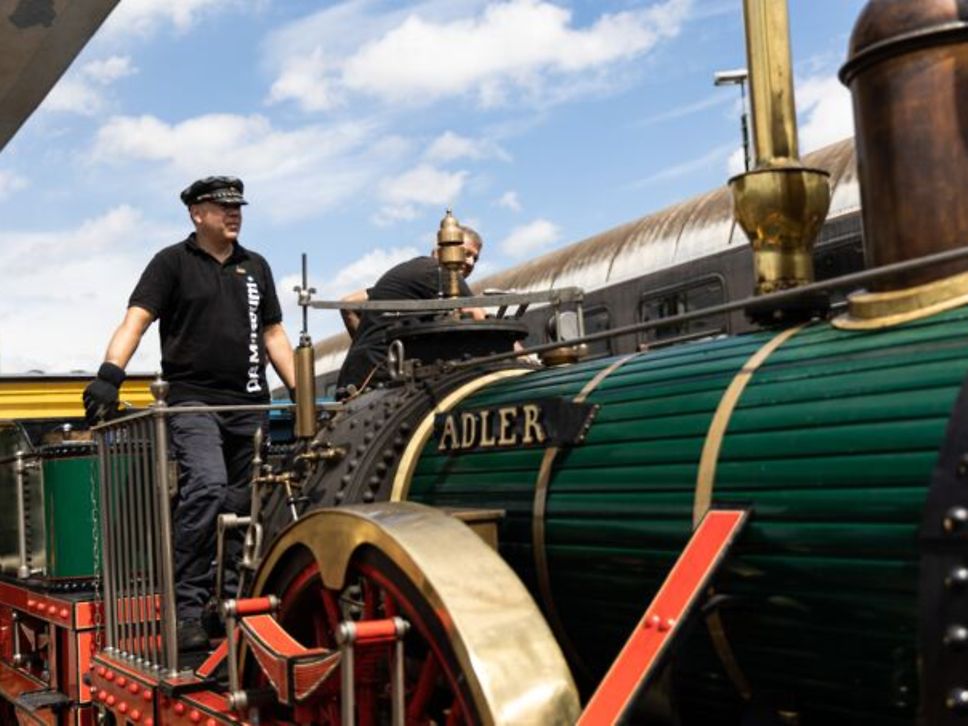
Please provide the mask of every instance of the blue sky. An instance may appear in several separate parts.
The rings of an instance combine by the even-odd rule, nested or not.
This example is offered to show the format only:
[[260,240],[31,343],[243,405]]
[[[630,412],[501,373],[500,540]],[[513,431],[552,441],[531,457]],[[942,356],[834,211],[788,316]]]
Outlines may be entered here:
[[[239,174],[247,184],[242,242],[266,255],[273,267],[292,339],[301,325],[293,294],[302,252],[309,254],[310,282],[328,299],[372,283],[387,266],[428,250],[445,208],[481,230],[487,244],[475,279],[718,186],[740,167],[738,91],[712,86],[713,72],[745,66],[741,0],[428,0],[424,2],[271,0],[123,0],[30,120],[0,155],[0,260],[6,279],[0,302],[0,372],[95,370],[141,270],[155,251],[184,237],[191,226],[177,193],[195,178],[211,174]],[[817,148],[852,134],[850,97],[835,78],[862,0],[789,0],[802,152]],[[158,369],[157,333],[150,330],[129,369]],[[309,330],[317,340],[340,329],[336,313],[315,312]]]

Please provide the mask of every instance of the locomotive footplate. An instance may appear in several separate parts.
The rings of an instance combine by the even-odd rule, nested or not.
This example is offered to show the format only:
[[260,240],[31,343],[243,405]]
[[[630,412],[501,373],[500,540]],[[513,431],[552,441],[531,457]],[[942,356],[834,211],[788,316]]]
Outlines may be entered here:
[[130,664],[100,652],[93,661],[90,679],[94,703],[99,711],[111,713],[119,723],[130,723],[148,726],[162,725],[187,726],[203,723],[207,725],[239,723],[243,721],[230,709],[227,698],[211,689],[217,684],[210,679],[197,677],[190,671],[168,679],[146,673],[134,668]]
[[92,592],[61,593],[55,596],[6,579],[0,581],[0,695],[13,705],[23,723],[58,724],[91,724],[90,691],[82,679],[88,670],[93,649],[98,606]]

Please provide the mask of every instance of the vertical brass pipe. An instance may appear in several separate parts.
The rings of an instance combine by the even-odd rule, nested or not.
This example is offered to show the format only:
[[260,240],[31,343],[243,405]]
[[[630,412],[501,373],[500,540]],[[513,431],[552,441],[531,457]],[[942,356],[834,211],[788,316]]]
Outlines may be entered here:
[[295,435],[300,438],[313,438],[316,433],[316,397],[314,367],[314,353],[312,340],[305,334],[300,337],[300,341],[294,352],[295,363],[296,397]]
[[[829,210],[830,194],[827,171],[805,168],[799,159],[789,34],[789,20],[786,0],[743,0],[754,132],[755,168],[729,180],[734,200],[734,216],[750,240],[753,251],[755,294],[760,295],[810,284],[814,279],[812,247]],[[762,309],[755,306],[747,312],[751,317],[765,324],[785,323],[808,318],[826,311],[827,299],[820,297],[803,297],[778,308]]]
[[[302,308],[302,328],[298,345],[294,351],[295,385],[295,393],[293,402],[296,406],[294,431],[297,438],[312,439],[316,432],[316,399],[314,351],[312,341],[308,331],[308,310],[315,288],[308,287],[308,263],[307,256],[304,252],[301,259],[302,267],[302,285],[295,288],[299,296],[299,303]],[[257,470],[254,475],[259,476]]]
[[792,69],[788,8],[785,0],[744,0],[744,13],[747,51],[749,62],[750,91],[755,133],[754,140],[756,167],[778,163],[782,165],[786,160],[798,161],[799,157]]

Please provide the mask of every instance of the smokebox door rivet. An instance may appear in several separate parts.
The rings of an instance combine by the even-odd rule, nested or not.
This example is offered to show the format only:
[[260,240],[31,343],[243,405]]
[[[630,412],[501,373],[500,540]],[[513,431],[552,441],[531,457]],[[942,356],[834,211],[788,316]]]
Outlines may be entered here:
[[968,584],[968,567],[958,566],[951,570],[945,579],[945,585],[948,589],[952,589],[964,587],[967,582]]
[[951,534],[955,534],[964,529],[966,523],[968,523],[968,510],[963,507],[952,507],[946,514],[943,521],[943,527],[946,533]]
[[957,467],[957,475],[961,477],[965,477],[968,472],[968,453],[966,453],[961,455]]
[[950,691],[946,700],[946,704],[949,709],[960,713],[964,713],[968,712],[968,690],[961,688],[956,688]]

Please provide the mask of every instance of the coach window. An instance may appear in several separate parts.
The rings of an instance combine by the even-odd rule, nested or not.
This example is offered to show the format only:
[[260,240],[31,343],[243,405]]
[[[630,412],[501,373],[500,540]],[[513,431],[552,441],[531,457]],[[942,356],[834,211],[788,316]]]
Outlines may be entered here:
[[[610,317],[608,309],[604,306],[597,306],[587,309],[584,313],[584,322],[586,335],[606,331],[610,329]],[[594,357],[610,355],[612,353],[611,344],[611,337],[594,341],[588,343],[588,357]]]
[[[716,275],[682,285],[649,292],[642,296],[639,308],[640,318],[643,322],[656,320],[708,308],[725,302],[724,284],[721,276]],[[727,332],[727,321],[725,313],[688,321],[657,326],[643,331],[640,341],[640,345],[648,345],[682,339],[700,338]]]

